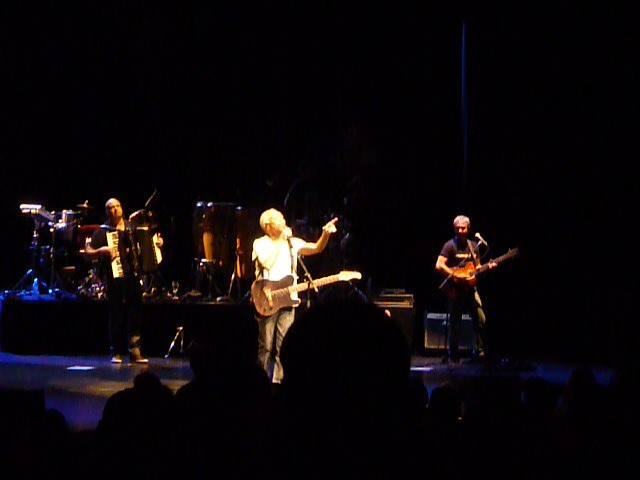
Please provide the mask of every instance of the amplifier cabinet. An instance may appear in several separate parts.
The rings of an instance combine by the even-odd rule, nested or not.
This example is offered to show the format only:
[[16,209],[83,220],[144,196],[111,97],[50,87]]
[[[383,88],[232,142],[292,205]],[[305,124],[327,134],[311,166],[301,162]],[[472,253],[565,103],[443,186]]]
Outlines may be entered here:
[[374,304],[388,312],[388,314],[400,327],[405,337],[409,348],[412,353],[415,351],[414,338],[414,325],[415,319],[414,298],[412,294],[397,294],[393,295],[381,295],[373,300]]
[[[427,350],[442,350],[446,349],[446,345],[448,324],[449,317],[448,313],[443,313],[429,312],[425,311],[424,316],[424,348]],[[473,331],[472,318],[467,314],[463,314],[460,331],[459,350],[464,351],[470,351],[475,343],[475,335]]]

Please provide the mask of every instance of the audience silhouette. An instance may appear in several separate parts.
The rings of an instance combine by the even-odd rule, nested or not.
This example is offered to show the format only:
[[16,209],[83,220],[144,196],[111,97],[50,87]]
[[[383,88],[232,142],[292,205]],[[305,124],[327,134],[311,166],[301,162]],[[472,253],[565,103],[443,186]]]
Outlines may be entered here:
[[338,470],[343,474],[360,478],[372,475],[386,477],[396,476],[413,469],[411,463],[417,458],[411,449],[417,446],[416,434],[424,405],[412,395],[409,379],[410,352],[399,326],[374,305],[350,298],[327,300],[302,313],[293,325],[284,340],[281,353],[284,375],[276,423],[278,427],[279,461],[283,474],[292,478],[303,476],[324,477]]
[[264,475],[269,465],[271,454],[271,395],[270,384],[266,374],[257,364],[257,334],[251,336],[247,330],[238,329],[223,338],[214,338],[207,342],[195,342],[189,352],[193,379],[178,390],[175,396],[176,404],[178,435],[180,439],[180,460],[186,474],[200,476],[219,474],[226,471],[232,471],[234,476]]
[[115,393],[107,401],[97,428],[90,432],[72,432],[61,412],[45,408],[44,392],[0,391],[0,459],[5,469],[21,472],[20,477],[63,477],[203,478],[207,477],[322,478],[341,476],[356,478],[527,478],[600,478],[623,473],[630,458],[630,442],[639,427],[637,373],[634,369],[621,370],[606,387],[598,383],[594,370],[584,365],[573,370],[565,386],[534,376],[526,378],[511,373],[463,376],[459,371],[447,371],[449,377],[428,394],[420,376],[411,374],[409,350],[399,326],[380,309],[357,296],[325,297],[298,315],[282,344],[283,382],[275,391],[257,360],[257,330],[240,328],[223,337],[194,342],[188,351],[193,378],[174,394],[151,370],[138,373],[131,386]]

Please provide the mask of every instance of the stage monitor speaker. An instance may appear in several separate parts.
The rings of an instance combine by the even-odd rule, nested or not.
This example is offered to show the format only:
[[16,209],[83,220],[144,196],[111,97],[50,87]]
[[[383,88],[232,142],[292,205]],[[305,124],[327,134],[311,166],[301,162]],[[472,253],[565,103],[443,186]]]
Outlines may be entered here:
[[388,312],[388,314],[400,327],[404,335],[411,353],[413,354],[415,350],[414,339],[414,324],[415,320],[414,299],[414,295],[405,293],[383,294],[374,299],[374,304]]
[[[449,315],[446,313],[424,312],[424,344],[425,350],[442,350],[446,349],[447,332]],[[460,331],[459,350],[464,351],[470,351],[475,343],[475,335],[473,331],[472,318],[467,314],[463,314]]]

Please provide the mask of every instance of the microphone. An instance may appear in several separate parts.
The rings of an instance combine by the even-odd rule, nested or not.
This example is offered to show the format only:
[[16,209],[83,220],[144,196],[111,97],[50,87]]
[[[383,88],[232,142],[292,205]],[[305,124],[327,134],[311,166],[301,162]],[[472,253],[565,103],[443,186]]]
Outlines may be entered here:
[[292,234],[292,229],[289,227],[285,227],[283,231],[283,237],[288,240],[289,239],[292,237],[293,233]]
[[479,240],[479,245],[482,244],[483,244],[488,247],[488,243],[486,241],[481,235],[480,233],[476,232],[475,234],[475,238]]

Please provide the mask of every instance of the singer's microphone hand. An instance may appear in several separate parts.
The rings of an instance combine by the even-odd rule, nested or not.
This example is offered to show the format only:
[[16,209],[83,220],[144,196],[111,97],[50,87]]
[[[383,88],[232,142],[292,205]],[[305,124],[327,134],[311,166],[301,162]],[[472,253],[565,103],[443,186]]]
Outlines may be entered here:
[[289,227],[285,227],[283,231],[282,235],[284,239],[288,239],[292,237],[292,229]]

